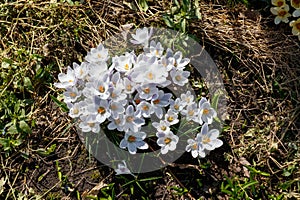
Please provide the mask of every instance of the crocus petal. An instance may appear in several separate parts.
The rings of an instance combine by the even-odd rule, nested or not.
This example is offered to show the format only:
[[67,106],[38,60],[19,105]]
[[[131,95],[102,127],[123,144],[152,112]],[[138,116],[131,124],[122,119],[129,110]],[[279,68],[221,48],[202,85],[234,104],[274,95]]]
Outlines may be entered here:
[[209,131],[210,136],[211,134],[210,139],[213,140],[214,140],[218,138],[219,134],[219,130],[215,129],[213,129]]
[[196,158],[198,155],[198,151],[194,150],[191,152],[193,158]]
[[300,15],[300,9],[296,9],[293,13],[293,15],[292,13],[293,17],[299,17]]
[[217,148],[223,145],[223,141],[218,139],[216,139],[216,141],[215,139],[213,143],[215,148]]
[[165,146],[164,145],[161,149],[161,153],[164,154],[166,154],[167,153],[169,149]]
[[135,143],[128,143],[128,147],[127,145],[128,149],[128,151],[132,154],[136,154],[137,149]]
[[170,151],[174,151],[176,148],[176,143],[172,142],[169,144],[169,149]]
[[208,124],[206,123],[202,126],[201,130],[201,134],[204,135],[208,133]]
[[128,144],[128,142],[124,139],[122,139],[119,146],[121,147],[119,148],[126,148]]

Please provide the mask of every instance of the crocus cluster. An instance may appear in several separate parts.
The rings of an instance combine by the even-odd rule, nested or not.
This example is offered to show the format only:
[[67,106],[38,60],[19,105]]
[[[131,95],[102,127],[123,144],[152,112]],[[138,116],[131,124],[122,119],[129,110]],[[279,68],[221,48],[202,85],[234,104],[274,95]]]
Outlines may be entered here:
[[170,48],[164,49],[160,42],[150,41],[152,33],[152,29],[144,28],[136,30],[135,34],[131,34],[132,38],[130,41],[134,44],[143,46],[143,51],[137,55],[133,51],[118,55],[111,56],[109,50],[102,44],[90,50],[81,64],[73,63],[73,67],[68,67],[67,72],[58,74],[59,82],[54,84],[56,87],[65,89],[64,94],[64,101],[67,105],[69,109],[69,116],[75,119],[78,119],[79,127],[83,132],[88,132],[99,133],[101,126],[107,126],[107,130],[116,130],[124,133],[124,137],[120,142],[119,147],[128,150],[130,154],[135,154],[138,149],[146,149],[150,146],[144,141],[148,134],[142,131],[142,127],[150,124],[146,123],[155,115],[156,122],[150,122],[156,131],[157,143],[161,148],[161,154],[165,154],[169,151],[174,151],[179,140],[178,136],[172,127],[181,120],[192,121],[202,126],[201,132],[195,134],[195,138],[192,138],[187,141],[186,151],[191,152],[193,157],[205,157],[206,153],[222,145],[222,141],[218,139],[219,133],[217,129],[209,130],[208,125],[211,124],[216,116],[216,112],[211,106],[208,100],[203,97],[198,103],[190,91],[187,91],[178,97],[174,97],[172,93],[167,92],[166,88],[170,85],[175,85],[179,87],[184,86],[188,84],[190,73],[186,68],[190,61],[188,58],[184,58],[181,51],[173,52]]
[[299,37],[298,38],[300,41],[300,1],[298,0],[290,0],[290,4],[291,6],[294,10],[291,15],[290,11],[290,7],[286,2],[286,0],[272,0],[272,5],[276,6],[271,8],[270,10],[272,14],[276,15],[276,16],[273,23],[278,24],[281,22],[288,23],[290,17],[294,17],[298,19],[294,20],[293,19],[290,23],[290,25],[292,28],[292,34]]

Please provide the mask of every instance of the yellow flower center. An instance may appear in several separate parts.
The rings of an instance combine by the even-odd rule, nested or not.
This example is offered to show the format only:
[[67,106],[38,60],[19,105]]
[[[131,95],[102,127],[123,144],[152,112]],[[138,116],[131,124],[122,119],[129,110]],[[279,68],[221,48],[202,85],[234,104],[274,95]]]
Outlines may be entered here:
[[96,125],[94,124],[96,123],[91,122],[87,123],[88,125],[88,126],[92,127]]
[[175,76],[175,78],[178,82],[179,81],[182,79],[180,75],[176,75],[178,76]]
[[175,104],[174,107],[175,110],[179,110],[179,105],[177,104]]
[[168,128],[166,126],[162,126],[161,129],[163,131],[164,131]]
[[75,96],[76,98],[76,93],[72,92],[71,91],[70,96],[74,98]]
[[283,17],[287,14],[287,11],[283,10],[282,10],[278,12],[278,16]]
[[73,110],[73,114],[78,114],[79,113],[79,109],[75,108]]
[[206,136],[202,139],[202,141],[205,145],[206,144],[210,142],[211,142],[210,138]]
[[105,114],[106,111],[104,107],[99,107],[97,111],[99,114]]
[[128,142],[135,142],[136,141],[136,137],[135,137],[131,135],[128,137]]
[[132,122],[134,119],[134,117],[130,116],[129,115],[126,119],[127,122]]
[[153,101],[154,104],[158,104],[160,101],[161,100],[157,99]]
[[70,82],[70,83],[74,81],[70,79],[68,82]]
[[194,143],[192,146],[193,151],[194,150],[197,150],[197,143]]
[[156,57],[157,56],[159,56],[159,51],[157,49],[155,52]]
[[119,119],[115,119],[115,124],[120,124],[121,120]]
[[149,107],[146,105],[145,105],[141,108],[145,111],[149,110]]
[[116,94],[112,92],[111,95],[112,98],[116,98],[118,96]]
[[172,122],[174,119],[174,117],[170,116],[167,118],[167,121]]
[[139,99],[135,99],[137,100],[134,100],[136,104],[138,104],[142,101]]
[[172,140],[169,138],[165,138],[164,140],[165,144],[169,144]]
[[186,98],[186,102],[189,103],[190,103],[190,98],[188,98],[190,97]]
[[194,114],[194,110],[189,110],[188,113],[189,116],[193,116]]
[[149,94],[150,93],[150,89],[149,88],[145,88],[143,91],[144,93]]
[[105,90],[104,86],[99,86],[99,88],[98,89],[100,93],[104,93],[105,91]]
[[154,78],[154,76],[152,72],[150,72],[147,74],[147,78],[151,80],[155,79]]
[[117,109],[117,105],[113,104],[112,103],[111,108],[112,110],[116,110]]
[[129,66],[126,62],[124,69],[125,67],[125,70],[129,70]]
[[129,91],[131,91],[132,87],[130,84],[126,86],[126,90]]
[[98,52],[97,56],[99,59],[103,56],[99,53]]
[[208,109],[204,109],[203,112],[203,114],[207,115],[208,113],[209,115],[209,110]]

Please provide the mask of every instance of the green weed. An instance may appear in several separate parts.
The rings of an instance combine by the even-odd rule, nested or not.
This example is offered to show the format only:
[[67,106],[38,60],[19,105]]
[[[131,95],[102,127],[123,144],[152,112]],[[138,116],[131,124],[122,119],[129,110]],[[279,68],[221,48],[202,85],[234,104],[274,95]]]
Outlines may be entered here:
[[166,25],[171,28],[174,29],[179,30],[184,33],[187,32],[188,25],[190,20],[195,19],[201,19],[201,16],[199,2],[198,0],[193,1],[191,0],[184,0],[180,1],[178,0],[174,0],[174,7],[173,5],[170,11],[169,11],[163,15],[163,19]]

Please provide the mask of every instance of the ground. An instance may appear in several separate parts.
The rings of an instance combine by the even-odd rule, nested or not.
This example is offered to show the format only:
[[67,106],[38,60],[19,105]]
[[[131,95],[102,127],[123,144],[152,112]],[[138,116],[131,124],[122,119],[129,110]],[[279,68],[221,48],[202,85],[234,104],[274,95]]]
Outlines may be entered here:
[[[299,119],[300,107],[300,78],[300,42],[290,32],[288,24],[275,25],[267,3],[263,1],[246,6],[238,1],[201,1],[200,7],[201,18],[188,19],[185,28],[188,34],[198,39],[200,43],[212,57],[221,73],[227,94],[228,107],[227,114],[222,116],[224,123],[224,129],[220,138],[225,145],[213,151],[204,159],[193,159],[187,152],[173,164],[158,171],[138,175],[136,179],[130,175],[116,176],[114,170],[102,164],[89,154],[76,131],[75,124],[55,101],[61,92],[52,85],[57,79],[57,75],[73,62],[81,62],[89,49],[110,36],[121,31],[125,24],[134,24],[133,28],[146,26],[167,27],[163,17],[168,16],[172,19],[170,10],[175,3],[163,0],[155,1],[91,1],[29,1],[4,2],[0,4],[0,33],[1,61],[2,65],[0,94],[2,106],[0,112],[3,116],[0,123],[9,123],[8,119],[23,120],[30,126],[30,132],[19,123],[20,132],[2,134],[1,138],[22,140],[21,144],[13,146],[8,150],[4,150],[3,139],[0,145],[1,150],[0,193],[1,199],[74,199],[117,199],[300,199],[300,123]],[[26,114],[26,118],[18,112],[10,115],[6,110],[9,106],[14,107],[18,103],[8,104],[20,100],[20,106]],[[5,118],[6,114],[13,117]],[[147,2],[148,8],[142,2]]]

